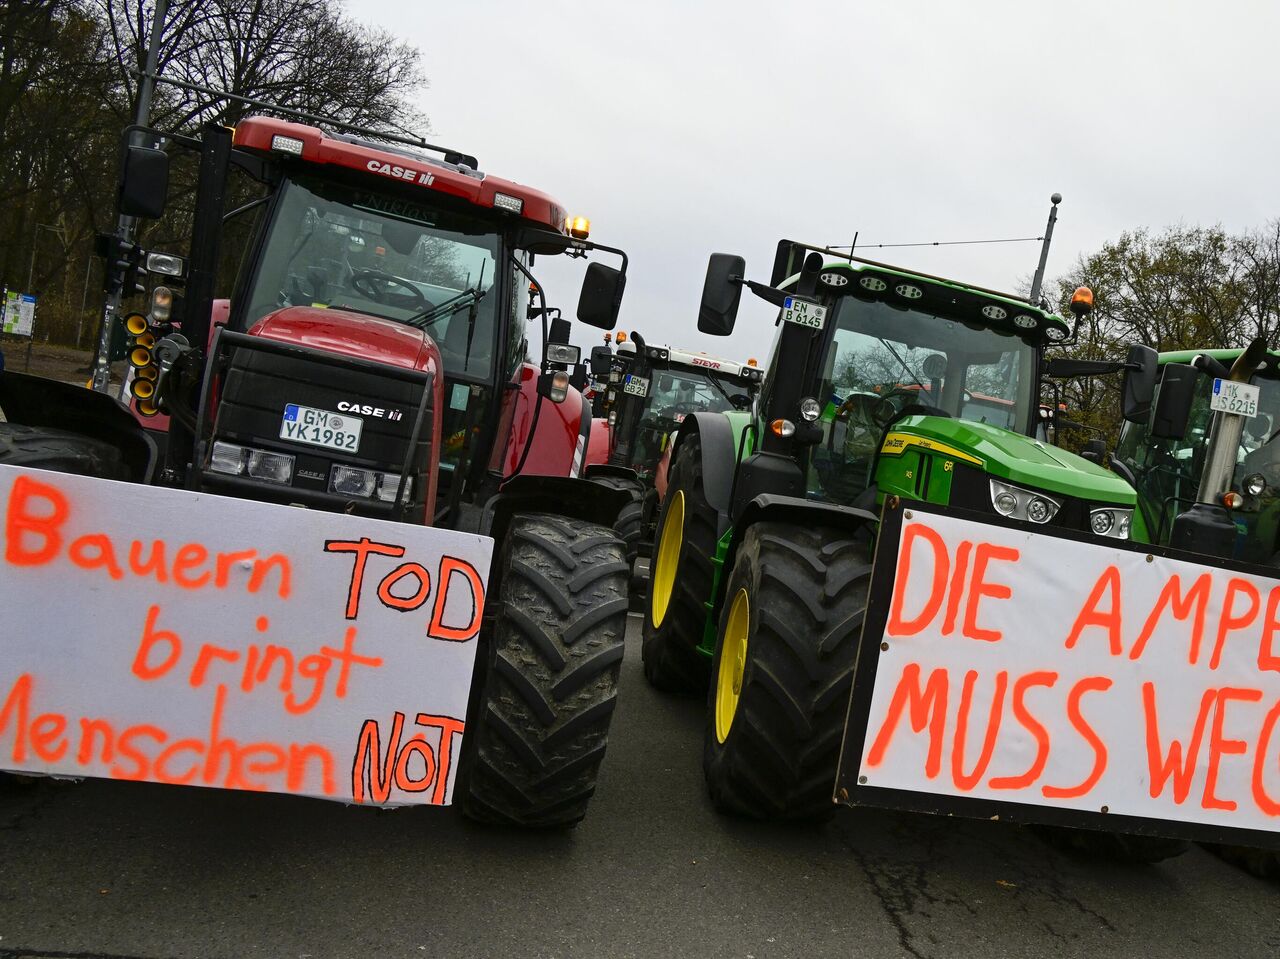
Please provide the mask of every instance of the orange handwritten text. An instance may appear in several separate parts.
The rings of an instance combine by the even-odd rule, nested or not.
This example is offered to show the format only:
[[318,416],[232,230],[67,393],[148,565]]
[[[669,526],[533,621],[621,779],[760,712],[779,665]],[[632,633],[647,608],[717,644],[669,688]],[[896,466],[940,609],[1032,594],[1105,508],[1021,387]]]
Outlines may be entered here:
[[277,553],[263,558],[255,549],[214,553],[198,542],[176,546],[164,540],[117,542],[102,532],[88,533],[72,538],[65,528],[74,511],[69,495],[55,485],[20,474],[14,481],[6,510],[4,559],[10,566],[33,567],[48,565],[63,557],[74,566],[119,580],[129,576],[148,578],[183,590],[226,589],[232,585],[234,569],[247,573],[242,587],[253,595],[271,583],[280,600],[290,597],[292,567],[288,557]]

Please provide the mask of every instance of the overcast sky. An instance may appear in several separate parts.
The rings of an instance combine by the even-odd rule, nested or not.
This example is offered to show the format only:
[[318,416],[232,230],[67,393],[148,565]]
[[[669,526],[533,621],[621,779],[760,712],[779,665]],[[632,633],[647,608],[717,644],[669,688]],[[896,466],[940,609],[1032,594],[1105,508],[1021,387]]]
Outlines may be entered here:
[[[750,278],[767,281],[777,239],[863,244],[1040,236],[1054,190],[1064,194],[1049,265],[1050,277],[1127,229],[1185,223],[1248,230],[1280,214],[1276,188],[1280,133],[1280,3],[1116,0],[1056,4],[1037,0],[897,3],[630,2],[347,0],[352,16],[394,31],[420,48],[430,85],[420,99],[437,141],[475,154],[485,171],[538,187],[591,219],[593,239],[628,250],[631,260],[620,328],[640,330],[649,339],[737,358],[768,353],[775,311],[747,294],[736,331],[728,340],[696,333],[697,305],[709,252],[745,255]],[[864,251],[866,256],[999,289],[1013,289],[1034,270],[1039,245],[1023,244]],[[539,259],[536,273],[567,314],[576,303],[580,269]],[[598,332],[576,323],[575,343],[599,343]]]

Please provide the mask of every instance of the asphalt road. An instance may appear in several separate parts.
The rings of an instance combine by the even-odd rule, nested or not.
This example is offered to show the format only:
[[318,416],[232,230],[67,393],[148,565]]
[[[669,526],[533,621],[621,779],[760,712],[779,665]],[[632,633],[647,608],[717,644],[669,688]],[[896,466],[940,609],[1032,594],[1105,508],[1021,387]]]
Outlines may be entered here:
[[1280,885],[1254,879],[1199,850],[1155,867],[1124,867],[1073,858],[1008,825],[843,809],[823,827],[795,829],[726,820],[713,813],[704,796],[700,766],[701,704],[659,696],[645,685],[638,661],[639,621],[632,617],[622,697],[602,781],[587,821],[568,834],[535,835],[475,828],[447,809],[375,811],[304,799],[99,781],[0,792],[0,957],[103,959],[182,957],[489,957],[493,956],[918,957],[1277,956],[1280,952]]

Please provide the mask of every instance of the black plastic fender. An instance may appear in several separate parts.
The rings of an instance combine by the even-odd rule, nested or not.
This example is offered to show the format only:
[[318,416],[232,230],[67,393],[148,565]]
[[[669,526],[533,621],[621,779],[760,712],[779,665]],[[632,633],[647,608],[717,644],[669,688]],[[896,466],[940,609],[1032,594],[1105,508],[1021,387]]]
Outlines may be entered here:
[[9,422],[33,427],[59,429],[108,442],[119,450],[137,482],[151,483],[158,458],[156,443],[126,406],[107,394],[43,377],[6,370],[0,373],[0,408]]
[[861,529],[874,528],[881,520],[877,514],[864,509],[776,494],[759,494],[747,505],[734,528],[717,589],[712,599],[714,617],[718,618],[726,586],[736,558],[738,548],[748,528],[759,521],[787,522],[799,526],[829,526],[856,532]]
[[703,482],[705,498],[721,517],[720,531],[726,528],[737,461],[737,446],[732,426],[728,418],[721,414],[701,412],[689,415],[681,424],[673,443],[672,458],[673,462],[683,438],[696,432],[700,436],[703,465]]
[[503,485],[501,491],[486,502],[479,532],[492,537],[501,545],[512,517],[519,512],[538,512],[571,517],[611,529],[619,512],[633,500],[630,493],[602,485],[583,478],[518,475]]

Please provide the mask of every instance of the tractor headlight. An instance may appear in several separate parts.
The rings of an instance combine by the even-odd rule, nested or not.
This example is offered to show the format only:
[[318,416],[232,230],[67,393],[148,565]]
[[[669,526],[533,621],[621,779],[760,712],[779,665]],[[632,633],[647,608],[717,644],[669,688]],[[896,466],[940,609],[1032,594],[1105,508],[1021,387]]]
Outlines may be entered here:
[[147,272],[181,278],[185,274],[186,262],[182,257],[165,253],[153,252],[147,254],[146,266]]
[[1016,519],[1042,524],[1050,522],[1061,508],[1061,502],[1045,494],[1024,489],[992,479],[989,483],[993,509],[1001,515]]
[[210,469],[217,472],[232,475],[239,475],[244,472],[245,458],[247,451],[244,447],[228,443],[215,441],[212,447]]
[[1125,540],[1129,540],[1133,509],[1099,508],[1090,511],[1090,526],[1095,535]]
[[1264,476],[1260,473],[1254,473],[1245,477],[1242,484],[1242,489],[1247,495],[1255,497],[1260,496],[1266,489],[1267,484]]
[[556,371],[551,378],[551,383],[548,398],[554,403],[558,404],[566,402],[569,386],[569,375],[563,371]]
[[821,412],[821,406],[815,398],[811,397],[805,397],[800,401],[799,410],[801,419],[807,422],[811,423],[817,420]]
[[255,449],[215,440],[211,450],[209,470],[228,475],[247,475],[255,479],[286,485],[291,484],[295,457],[291,455]]
[[1036,523],[1046,523],[1055,511],[1054,506],[1047,500],[1038,496],[1031,499],[1027,506],[1027,515],[1030,520]]
[[579,347],[567,344],[551,343],[546,345],[545,358],[547,362],[572,366],[577,364],[580,360],[581,351]]
[[377,490],[377,476],[374,471],[337,464],[331,470],[329,485],[330,492],[340,495],[371,498]]
[[[334,464],[331,470],[329,482],[329,491],[337,495],[370,499],[375,498],[384,502],[395,502],[401,475],[354,467],[343,464]],[[412,478],[406,478],[404,496],[406,500],[412,496]]]
[[295,459],[293,455],[250,449],[247,458],[247,473],[252,478],[285,485],[291,483]]
[[[383,473],[377,473],[377,498],[384,502],[395,502],[400,480],[399,474]],[[412,477],[405,477],[403,500],[408,501],[412,495]]]
[[170,288],[163,286],[158,286],[153,289],[150,302],[149,315],[150,320],[158,324],[167,322],[171,317],[173,302],[173,294]]

